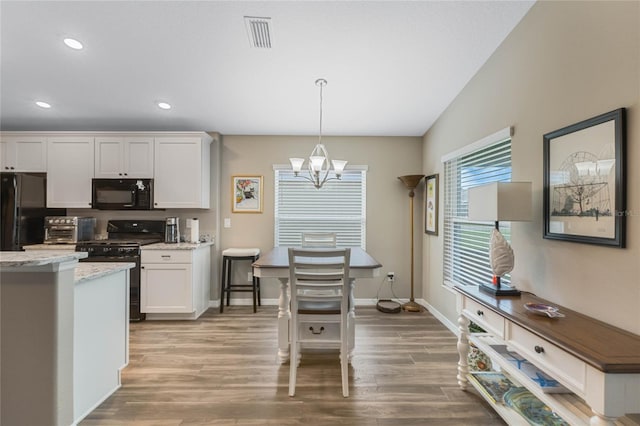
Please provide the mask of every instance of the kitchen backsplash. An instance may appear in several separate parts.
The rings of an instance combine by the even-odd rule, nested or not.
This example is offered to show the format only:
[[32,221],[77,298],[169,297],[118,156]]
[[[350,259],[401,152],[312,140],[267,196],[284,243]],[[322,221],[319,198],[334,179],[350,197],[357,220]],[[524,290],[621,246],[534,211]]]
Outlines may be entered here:
[[180,217],[180,233],[183,237],[186,232],[186,218],[199,218],[199,232],[201,240],[212,241],[215,237],[215,224],[216,216],[214,210],[198,210],[178,209],[135,211],[119,211],[84,209],[67,209],[68,215],[72,216],[91,217],[96,217],[96,236],[102,236],[106,237],[107,233],[106,229],[108,220],[136,219],[155,220],[163,220],[167,217]]

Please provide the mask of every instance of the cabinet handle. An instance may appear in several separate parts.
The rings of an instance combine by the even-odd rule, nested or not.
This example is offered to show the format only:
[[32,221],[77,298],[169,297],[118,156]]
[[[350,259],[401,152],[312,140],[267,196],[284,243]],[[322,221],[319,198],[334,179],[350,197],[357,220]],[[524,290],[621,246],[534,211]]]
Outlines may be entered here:
[[171,255],[161,255],[162,258],[165,258],[170,259],[171,257]]
[[128,176],[128,174],[126,173],[124,173],[124,176]]
[[124,175],[122,173],[118,173],[119,177],[120,176]]
[[544,353],[544,348],[540,346],[536,345],[534,348],[535,352],[539,354]]
[[481,310],[477,310],[477,312],[476,312],[478,316],[483,316],[484,314],[485,313]]
[[317,335],[321,334],[324,330],[324,327],[320,327],[320,330],[316,332],[312,326],[308,329],[313,333],[311,334]]
[[11,165],[10,169],[13,170],[16,168],[12,166]]

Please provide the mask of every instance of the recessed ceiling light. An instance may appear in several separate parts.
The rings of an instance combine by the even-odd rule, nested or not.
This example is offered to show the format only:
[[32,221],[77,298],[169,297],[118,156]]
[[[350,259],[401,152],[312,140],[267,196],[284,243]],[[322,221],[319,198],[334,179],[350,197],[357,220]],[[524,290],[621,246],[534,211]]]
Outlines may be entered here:
[[162,109],[167,110],[171,109],[171,105],[165,102],[159,102],[158,101],[157,106]]
[[65,44],[69,47],[75,50],[79,50],[83,49],[83,46],[81,42],[75,39],[71,38],[65,38],[64,41]]
[[51,108],[51,105],[49,103],[42,101],[35,101],[36,105],[42,108],[47,109]]

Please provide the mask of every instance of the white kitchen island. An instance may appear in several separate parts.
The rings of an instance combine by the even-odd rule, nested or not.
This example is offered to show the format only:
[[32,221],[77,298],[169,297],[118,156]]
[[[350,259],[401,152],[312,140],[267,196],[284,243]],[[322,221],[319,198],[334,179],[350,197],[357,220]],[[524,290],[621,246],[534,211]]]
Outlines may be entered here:
[[128,321],[129,269],[134,265],[130,263],[78,263],[78,259],[86,257],[86,252],[36,251],[32,252],[0,252],[1,377],[0,382],[1,424],[14,425],[70,425],[78,422],[120,386],[120,371],[128,362]]

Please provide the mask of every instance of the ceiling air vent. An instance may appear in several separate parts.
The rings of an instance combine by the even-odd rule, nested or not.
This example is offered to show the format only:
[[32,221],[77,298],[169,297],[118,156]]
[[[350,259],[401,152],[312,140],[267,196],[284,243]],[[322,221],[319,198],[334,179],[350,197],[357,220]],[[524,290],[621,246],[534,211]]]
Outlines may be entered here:
[[245,24],[251,47],[260,48],[271,48],[270,22],[271,18],[265,17],[256,17],[244,16]]

